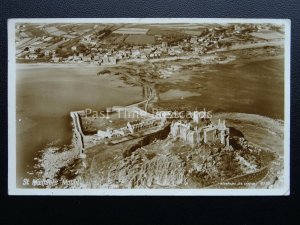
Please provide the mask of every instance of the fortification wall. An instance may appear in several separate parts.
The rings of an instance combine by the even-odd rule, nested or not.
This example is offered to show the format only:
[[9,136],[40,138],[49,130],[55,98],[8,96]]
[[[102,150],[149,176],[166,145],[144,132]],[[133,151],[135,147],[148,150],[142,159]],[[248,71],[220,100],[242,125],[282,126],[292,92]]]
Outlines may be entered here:
[[79,112],[70,112],[70,115],[73,121],[74,129],[73,137],[73,141],[74,145],[78,148],[78,154],[79,154],[83,153],[84,147],[84,135],[81,128],[80,119],[78,113]]

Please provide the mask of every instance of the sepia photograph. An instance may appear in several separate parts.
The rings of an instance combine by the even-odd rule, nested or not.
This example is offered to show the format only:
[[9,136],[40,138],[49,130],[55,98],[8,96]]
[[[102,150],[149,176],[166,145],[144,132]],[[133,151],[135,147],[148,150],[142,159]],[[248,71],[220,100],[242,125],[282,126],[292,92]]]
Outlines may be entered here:
[[290,185],[290,135],[290,20],[280,19],[226,19],[170,18],[160,19],[108,18],[104,19],[9,19],[8,24],[8,158],[8,189],[10,195],[219,195],[289,195]]

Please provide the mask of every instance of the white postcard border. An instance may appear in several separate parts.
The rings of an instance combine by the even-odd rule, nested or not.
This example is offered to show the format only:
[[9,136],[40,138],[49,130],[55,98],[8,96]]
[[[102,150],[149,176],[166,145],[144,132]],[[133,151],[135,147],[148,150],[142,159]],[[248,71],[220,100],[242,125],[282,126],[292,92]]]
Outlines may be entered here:
[[[109,195],[122,196],[133,196],[137,195],[148,196],[259,196],[290,195],[290,67],[291,29],[291,21],[288,19],[248,19],[210,18],[66,18],[30,19],[26,18],[22,19],[9,19],[8,22],[8,195],[72,195],[76,196],[91,195],[98,195],[105,196]],[[15,23],[221,23],[264,23],[283,24],[285,27],[285,53],[284,86],[285,90],[284,105],[285,109],[284,120],[284,186],[280,189],[24,189],[16,187],[16,96],[16,73],[15,50]]]

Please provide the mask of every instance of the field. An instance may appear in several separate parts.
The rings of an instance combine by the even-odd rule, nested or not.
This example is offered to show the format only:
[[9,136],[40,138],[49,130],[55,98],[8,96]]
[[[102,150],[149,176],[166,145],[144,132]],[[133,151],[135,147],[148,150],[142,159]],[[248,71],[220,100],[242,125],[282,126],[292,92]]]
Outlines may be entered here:
[[108,35],[108,36],[103,38],[102,42],[104,43],[102,44],[115,45],[116,45],[124,43],[124,41],[128,36],[129,35],[124,35],[112,33],[113,34]]
[[280,38],[284,38],[284,35],[277,32],[271,32],[267,31],[269,32],[263,31],[265,32],[254,32],[250,34],[255,37],[264,39],[269,40]]
[[114,31],[113,32],[113,33],[124,34],[129,34],[144,35],[148,32],[148,29],[138,28],[121,28],[119,29],[118,29]]
[[150,29],[147,33],[149,35],[166,35],[166,36],[170,35],[174,36],[178,35],[182,35],[182,33],[180,31],[171,29],[163,29],[158,27],[154,27]]
[[39,27],[38,27],[34,24],[26,24],[26,30],[25,32],[32,37],[39,37],[43,36],[47,34],[43,29],[39,29]]
[[126,43],[131,44],[141,45],[146,44],[153,44],[155,43],[155,39],[154,36],[144,35],[145,34],[141,35],[134,35],[132,34],[128,36],[125,40]]

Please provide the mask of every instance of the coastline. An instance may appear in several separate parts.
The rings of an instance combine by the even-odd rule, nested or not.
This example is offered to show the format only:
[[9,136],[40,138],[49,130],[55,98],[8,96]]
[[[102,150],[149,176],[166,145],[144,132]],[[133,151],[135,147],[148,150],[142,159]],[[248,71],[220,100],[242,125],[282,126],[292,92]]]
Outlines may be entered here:
[[[67,63],[63,62],[59,63],[46,62],[40,63],[42,62],[32,63],[34,62],[26,63],[16,63],[16,68],[19,69],[45,68],[51,68],[55,67],[62,68],[80,68],[83,66],[89,68],[104,68],[115,67],[129,63],[135,63],[148,62],[152,63],[169,61],[184,60],[201,60],[216,54],[233,54],[233,55],[237,52],[245,50],[251,50],[260,49],[261,47],[255,48],[237,48],[220,51],[216,51],[210,52],[204,55],[180,56],[170,57],[166,57],[154,59],[133,59],[123,60],[113,65],[101,65],[93,64],[85,62],[77,63]],[[261,61],[271,59],[280,59],[284,58],[284,53],[281,54],[268,56],[266,55],[259,55],[255,58],[251,57],[252,58],[238,59],[243,60],[250,62]],[[227,61],[225,64],[229,64],[234,63],[236,59]],[[217,64],[220,62],[209,63],[201,62],[204,64]],[[268,47],[281,47],[280,46],[273,46]]]
[[101,66],[87,63],[84,64],[82,62],[81,64],[75,63],[48,63],[44,62],[46,63],[16,63],[16,69],[26,69],[43,68],[57,68],[55,67],[62,68],[72,68],[76,67],[81,68],[83,64],[86,67],[93,68],[97,68]]

